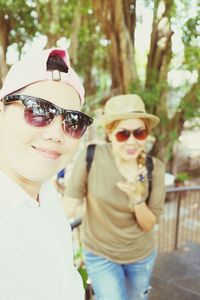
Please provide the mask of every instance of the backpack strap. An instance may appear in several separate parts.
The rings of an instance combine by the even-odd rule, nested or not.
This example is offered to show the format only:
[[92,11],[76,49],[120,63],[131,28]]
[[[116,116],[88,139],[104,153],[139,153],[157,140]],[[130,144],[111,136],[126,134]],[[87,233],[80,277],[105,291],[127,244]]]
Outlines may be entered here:
[[89,173],[93,159],[94,155],[94,151],[95,151],[96,144],[89,144],[87,147],[86,161],[87,165],[86,167],[87,169],[87,173]]
[[153,160],[151,156],[147,155],[146,157],[146,161],[147,175],[149,187],[148,192],[148,196],[146,200],[147,205],[148,204],[152,188],[152,173],[154,165],[153,164]]

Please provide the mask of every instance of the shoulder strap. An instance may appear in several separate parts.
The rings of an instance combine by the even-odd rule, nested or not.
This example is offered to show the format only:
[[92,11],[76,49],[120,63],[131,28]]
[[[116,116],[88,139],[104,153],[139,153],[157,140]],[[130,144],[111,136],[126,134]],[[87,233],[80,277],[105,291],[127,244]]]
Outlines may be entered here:
[[147,204],[148,204],[149,198],[151,193],[152,187],[152,176],[153,166],[154,168],[153,164],[153,160],[151,156],[147,155],[146,157],[146,161],[147,175],[149,187],[148,194],[148,196],[146,200]]
[[94,155],[94,151],[95,151],[96,144],[91,144],[87,146],[86,162],[87,164],[87,172],[89,173],[93,159]]

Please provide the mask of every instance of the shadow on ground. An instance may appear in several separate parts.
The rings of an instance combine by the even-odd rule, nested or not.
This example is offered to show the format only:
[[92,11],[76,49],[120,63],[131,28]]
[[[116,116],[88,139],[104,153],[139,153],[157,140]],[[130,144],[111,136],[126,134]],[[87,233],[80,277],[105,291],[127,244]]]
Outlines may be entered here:
[[165,253],[159,254],[156,262],[153,274],[152,281],[151,285],[154,287],[150,295],[149,300],[200,300],[200,245],[190,242],[183,248],[185,249],[170,253]]

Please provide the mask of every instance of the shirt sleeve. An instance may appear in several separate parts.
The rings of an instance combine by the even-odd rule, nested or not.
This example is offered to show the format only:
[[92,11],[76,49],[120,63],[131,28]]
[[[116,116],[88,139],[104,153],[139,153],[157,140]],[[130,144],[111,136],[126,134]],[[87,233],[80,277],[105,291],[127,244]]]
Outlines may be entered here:
[[153,213],[154,213],[158,220],[163,211],[164,211],[165,189],[164,180],[165,173],[165,169],[164,165],[161,161],[156,158],[154,160],[154,167],[152,175],[152,188],[149,201],[149,207]]
[[80,154],[75,161],[73,166],[71,175],[66,185],[64,196],[68,196],[74,198],[76,198],[82,200],[86,196],[87,192],[87,179],[86,160],[86,147]]

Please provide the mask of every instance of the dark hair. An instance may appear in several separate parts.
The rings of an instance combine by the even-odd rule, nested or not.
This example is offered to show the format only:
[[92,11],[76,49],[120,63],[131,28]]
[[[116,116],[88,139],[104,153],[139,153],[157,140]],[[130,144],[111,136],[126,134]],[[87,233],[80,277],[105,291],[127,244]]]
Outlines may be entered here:
[[68,67],[63,59],[58,55],[54,54],[55,55],[50,55],[47,61],[47,70],[50,71],[59,70],[57,71],[68,73],[69,68]]

